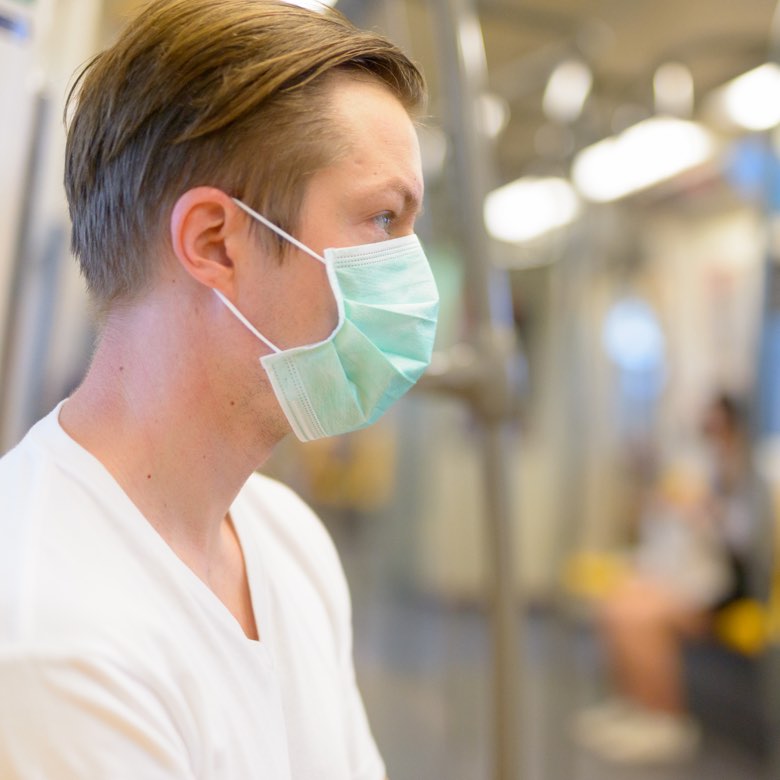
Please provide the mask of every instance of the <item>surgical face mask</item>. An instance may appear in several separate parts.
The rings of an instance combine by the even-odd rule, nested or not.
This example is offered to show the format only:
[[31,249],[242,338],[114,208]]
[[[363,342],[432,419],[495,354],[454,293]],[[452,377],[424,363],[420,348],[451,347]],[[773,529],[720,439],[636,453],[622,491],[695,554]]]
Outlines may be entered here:
[[215,291],[222,301],[245,326],[273,352],[259,359],[269,378],[279,403],[297,437],[303,442],[357,430],[374,422],[419,379],[430,362],[438,312],[438,292],[422,247],[416,235],[359,246],[325,250],[322,257],[238,200],[233,199],[240,208],[326,267],[327,275],[338,309],[338,323],[328,338],[318,343],[281,350],[260,333],[222,293]]

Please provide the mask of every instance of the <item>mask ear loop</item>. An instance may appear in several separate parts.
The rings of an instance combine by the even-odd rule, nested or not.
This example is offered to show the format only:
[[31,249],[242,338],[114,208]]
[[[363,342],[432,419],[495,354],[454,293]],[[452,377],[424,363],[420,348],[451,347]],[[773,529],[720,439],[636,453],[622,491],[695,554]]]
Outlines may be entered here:
[[298,248],[323,264],[327,266],[327,261],[304,244],[297,239],[245,204],[237,198],[232,198],[233,202],[249,215],[280,236]]
[[215,293],[219,298],[244,326],[248,328],[252,333],[275,353],[280,353],[282,350],[277,347],[261,334],[225,295],[221,291],[214,289]]
[[[232,198],[233,202],[249,215],[298,248],[323,264],[327,266],[327,261],[304,244],[236,198]],[[215,293],[227,307],[245,327],[274,352],[278,354],[282,351],[259,332],[251,322],[239,311],[237,307],[218,290],[214,289]]]

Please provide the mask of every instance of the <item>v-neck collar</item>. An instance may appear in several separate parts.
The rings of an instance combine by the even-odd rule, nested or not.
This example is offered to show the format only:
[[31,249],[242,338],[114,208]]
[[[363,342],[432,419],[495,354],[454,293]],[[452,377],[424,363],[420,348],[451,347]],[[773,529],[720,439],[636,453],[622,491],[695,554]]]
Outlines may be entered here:
[[248,526],[253,522],[258,522],[257,518],[251,517],[242,492],[240,492],[230,507],[230,516],[243,558],[249,591],[252,611],[260,640],[248,640],[267,645],[273,631],[270,601],[270,591],[266,567],[261,550]]
[[163,558],[167,569],[180,579],[184,579],[190,589],[200,595],[201,600],[209,603],[229,629],[237,632],[246,643],[268,652],[267,639],[272,632],[270,621],[270,602],[266,570],[256,544],[252,544],[246,526],[249,521],[240,491],[229,510],[243,558],[250,594],[252,610],[260,639],[256,640],[247,637],[240,623],[220,599],[177,554],[135,504],[103,463],[68,434],[59,422],[59,416],[64,400],[37,425],[51,426],[58,464],[83,483],[92,475],[103,483],[106,490],[112,493],[112,506],[116,506],[119,516],[135,516],[139,521],[132,530],[144,537],[144,542]]

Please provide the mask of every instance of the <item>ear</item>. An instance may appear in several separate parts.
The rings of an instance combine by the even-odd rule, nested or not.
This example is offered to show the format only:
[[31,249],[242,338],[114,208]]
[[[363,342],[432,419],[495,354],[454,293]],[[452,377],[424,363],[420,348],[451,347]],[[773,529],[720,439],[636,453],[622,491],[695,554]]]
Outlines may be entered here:
[[235,262],[246,239],[246,224],[230,197],[219,189],[204,186],[188,190],[176,202],[171,214],[170,227],[173,252],[185,271],[199,283],[232,296],[236,269]]

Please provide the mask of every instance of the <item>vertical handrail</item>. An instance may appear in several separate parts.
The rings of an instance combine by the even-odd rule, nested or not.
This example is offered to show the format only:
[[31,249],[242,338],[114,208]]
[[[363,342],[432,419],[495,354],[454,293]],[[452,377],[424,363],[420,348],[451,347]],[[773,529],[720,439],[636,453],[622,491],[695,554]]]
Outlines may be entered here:
[[422,389],[444,389],[466,400],[481,423],[483,436],[483,481],[485,496],[492,648],[493,773],[494,780],[518,780],[520,759],[518,716],[518,679],[521,660],[516,603],[516,586],[513,570],[512,522],[517,518],[510,504],[506,430],[517,389],[511,381],[514,337],[508,277],[490,264],[491,244],[483,222],[483,202],[493,178],[489,144],[480,124],[479,97],[485,92],[487,71],[481,27],[472,0],[435,0],[442,79],[448,110],[446,125],[452,140],[456,222],[453,228],[465,257],[465,311],[474,354],[472,369],[462,376],[429,376]]
[[[768,405],[776,404],[776,399],[768,397],[764,379],[765,372],[773,370],[767,342],[769,329],[778,316],[778,305],[777,296],[780,256],[778,241],[780,217],[772,193],[778,189],[777,175],[772,161],[768,159],[766,179],[764,183],[764,199],[767,245],[764,261],[764,296],[761,319],[761,340],[758,359],[758,379],[754,399],[757,409],[752,432],[754,440],[760,435]],[[780,646],[776,637],[770,636],[764,666],[764,712],[769,724],[769,754],[766,764],[766,779],[771,780],[780,776],[780,746],[778,742],[780,730]],[[777,1],[772,18],[768,51],[768,61],[780,64],[780,0]],[[779,569],[775,539],[777,532],[773,526],[771,537],[770,554],[770,592],[767,596],[771,616],[777,594],[774,584]],[[773,525],[777,523],[776,513],[778,505],[773,501],[771,514]],[[773,146],[768,142],[767,146],[770,150]]]

